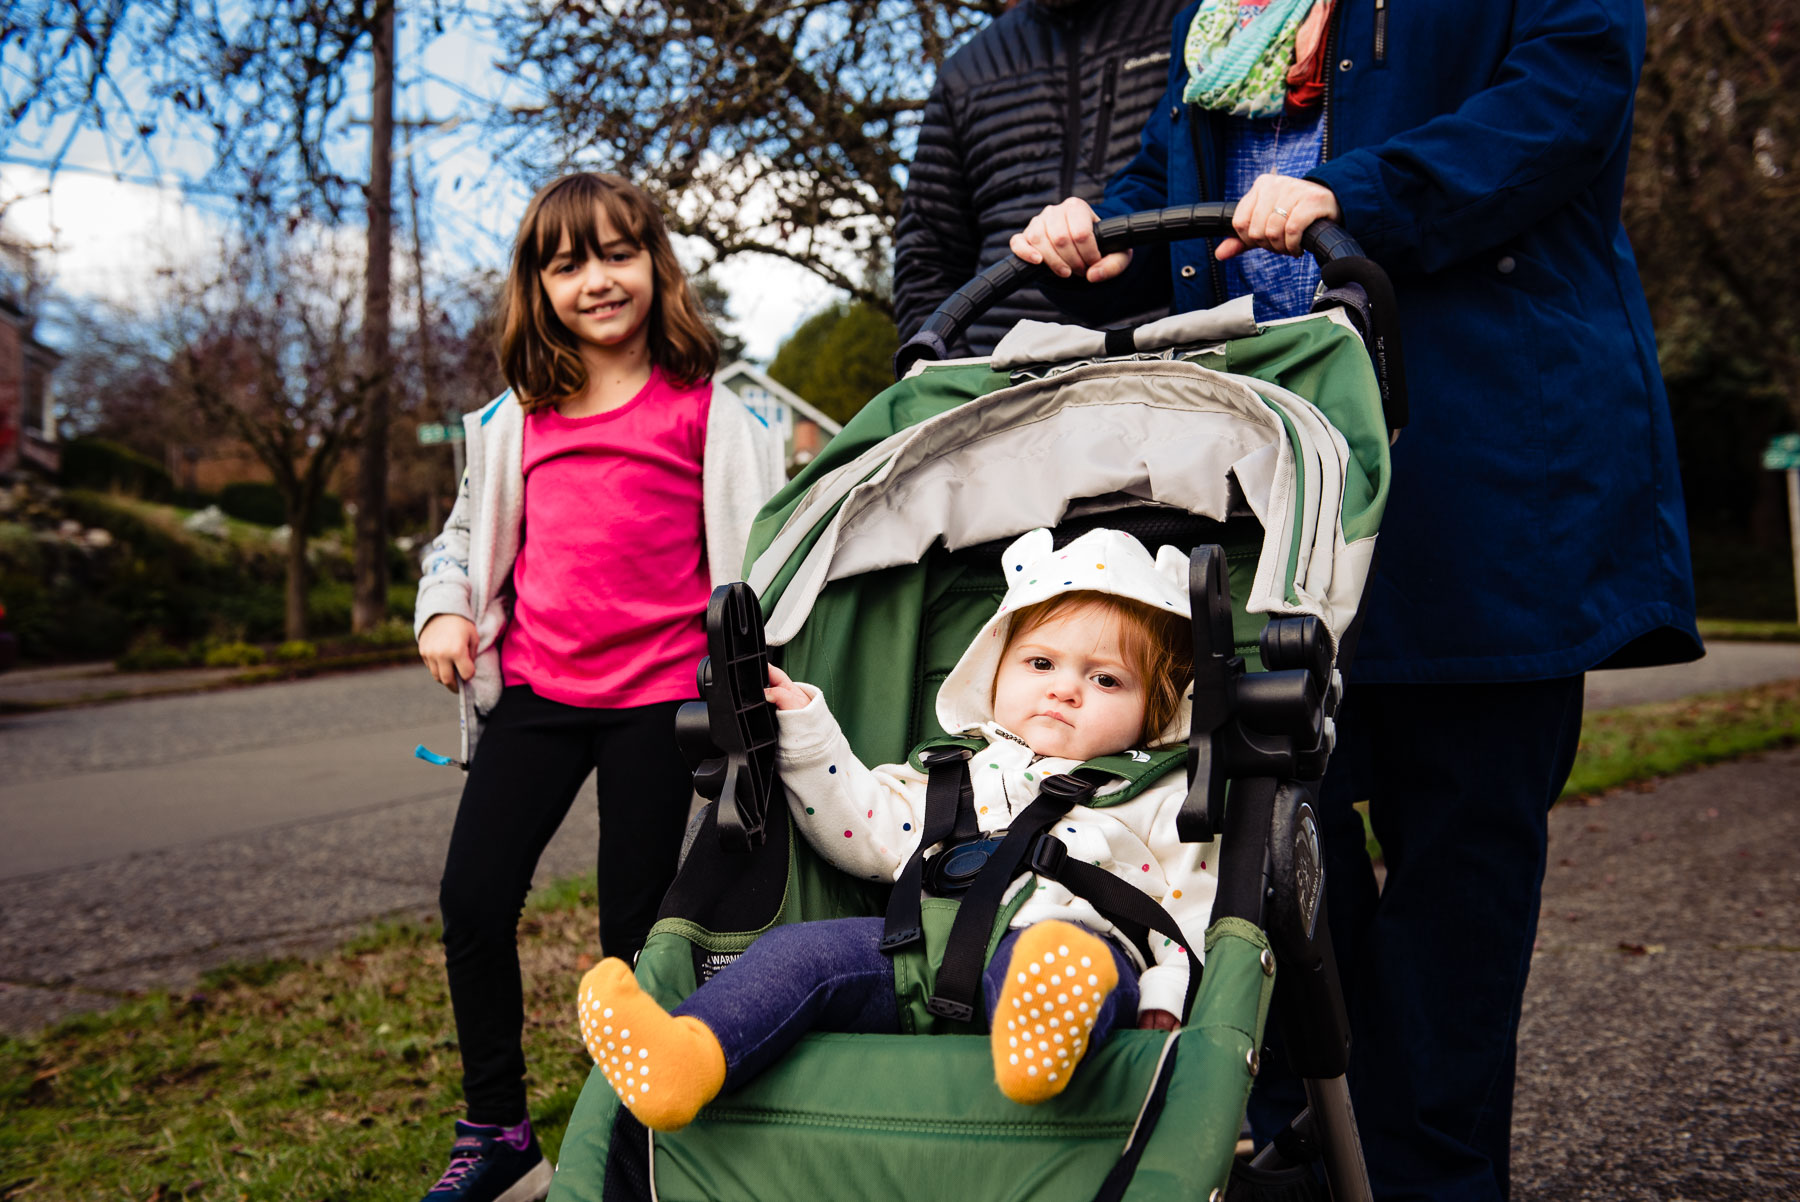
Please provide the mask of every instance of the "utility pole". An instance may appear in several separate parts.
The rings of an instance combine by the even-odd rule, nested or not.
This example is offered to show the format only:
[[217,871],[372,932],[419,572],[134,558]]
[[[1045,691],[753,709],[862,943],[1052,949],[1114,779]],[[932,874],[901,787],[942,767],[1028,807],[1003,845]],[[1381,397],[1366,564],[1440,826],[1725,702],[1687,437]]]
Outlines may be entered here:
[[376,10],[372,41],[372,65],[370,178],[367,193],[368,248],[364,315],[365,403],[355,522],[355,576],[352,613],[353,630],[360,632],[376,627],[385,618],[388,583],[387,473],[392,374],[390,337],[391,219],[392,148],[394,121],[395,0],[381,0]]

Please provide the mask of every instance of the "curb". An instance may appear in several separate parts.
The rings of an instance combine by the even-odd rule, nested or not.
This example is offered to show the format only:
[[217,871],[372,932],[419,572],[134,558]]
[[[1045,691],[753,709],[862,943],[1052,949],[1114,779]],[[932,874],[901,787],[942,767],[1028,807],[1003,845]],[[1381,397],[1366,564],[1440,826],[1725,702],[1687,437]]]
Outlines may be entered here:
[[416,647],[409,645],[317,660],[258,666],[219,680],[97,692],[93,694],[63,699],[32,701],[0,698],[0,716],[39,713],[140,699],[203,693],[310,678],[316,676],[402,665],[418,661]]

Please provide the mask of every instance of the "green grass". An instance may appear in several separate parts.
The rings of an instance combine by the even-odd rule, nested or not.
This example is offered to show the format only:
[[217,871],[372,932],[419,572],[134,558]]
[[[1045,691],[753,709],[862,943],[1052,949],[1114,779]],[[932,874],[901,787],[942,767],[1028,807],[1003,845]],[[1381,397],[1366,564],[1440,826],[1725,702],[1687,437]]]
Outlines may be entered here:
[[[280,961],[216,972],[191,995],[160,994],[60,1024],[39,1038],[0,1040],[0,1200],[91,1199],[417,1199],[446,1161],[450,1118],[460,1114],[459,1068],[436,928],[389,924],[317,962]],[[1566,796],[1589,794],[1796,741],[1800,725],[1800,682],[1784,682],[1731,693],[1589,714]],[[520,930],[525,971],[530,1105],[546,1153],[554,1157],[589,1065],[570,1018],[576,981],[597,950],[592,878],[559,883],[535,897]]]
[[1697,624],[1703,640],[1714,641],[1800,642],[1800,622],[1788,621],[1769,621],[1711,618],[1700,618]]
[[[1559,800],[1583,797],[1758,752],[1800,744],[1800,680],[1776,682],[1750,688],[1585,714],[1575,762]],[[1367,802],[1359,802],[1370,857],[1380,861],[1382,849],[1371,828]]]
[[1564,798],[1591,794],[1769,749],[1793,745],[1800,740],[1800,681],[1780,681],[1746,689],[1598,712],[1586,716],[1574,768],[1562,794]]
[[[415,1202],[447,1161],[451,1118],[461,1113],[459,1067],[436,928],[390,924],[315,962],[286,961],[217,971],[191,994],[151,996],[100,1015],[72,1018],[38,1038],[0,1042],[0,1199],[404,1199]],[[535,899],[522,924],[531,1112],[546,1153],[554,1156],[589,1066],[571,1018],[578,972],[591,963],[597,940],[592,878],[560,885],[546,898]]]

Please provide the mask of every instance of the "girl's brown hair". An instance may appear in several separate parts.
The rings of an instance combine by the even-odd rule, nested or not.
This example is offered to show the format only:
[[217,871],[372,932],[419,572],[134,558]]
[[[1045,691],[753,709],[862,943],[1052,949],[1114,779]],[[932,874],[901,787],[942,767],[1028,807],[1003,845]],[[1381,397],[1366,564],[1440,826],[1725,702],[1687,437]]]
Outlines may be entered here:
[[501,300],[499,352],[501,372],[528,414],[580,393],[589,381],[576,339],[555,314],[539,279],[543,269],[558,252],[565,237],[578,261],[602,253],[596,215],[603,211],[617,236],[650,253],[655,293],[646,325],[650,359],[677,387],[692,387],[712,377],[718,366],[718,344],[674,254],[662,216],[647,194],[624,178],[606,173],[575,173],[555,180],[535,194],[521,222]]
[[1193,676],[1191,634],[1188,617],[1157,609],[1131,598],[1095,591],[1079,590],[1057,595],[1014,612],[1007,633],[1006,648],[1031,631],[1059,617],[1095,606],[1111,613],[1118,621],[1121,652],[1133,673],[1144,683],[1145,711],[1139,743],[1159,738],[1176,716]]

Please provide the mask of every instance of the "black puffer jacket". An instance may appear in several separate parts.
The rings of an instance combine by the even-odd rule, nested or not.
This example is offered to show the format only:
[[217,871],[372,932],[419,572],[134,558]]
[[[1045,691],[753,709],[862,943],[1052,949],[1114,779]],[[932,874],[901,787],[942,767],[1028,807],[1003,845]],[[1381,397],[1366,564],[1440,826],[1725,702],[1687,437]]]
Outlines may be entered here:
[[[928,102],[896,235],[895,304],[902,339],[910,336],[948,295],[980,271],[1008,255],[1007,241],[1043,207],[1074,195],[1098,201],[1110,175],[1136,154],[1141,130],[1166,86],[1173,18],[1185,0],[1095,0],[1052,7],[1026,0],[977,34],[944,63]],[[1018,319],[1068,320],[1036,290],[1017,293],[975,323],[954,354],[985,354]]]

